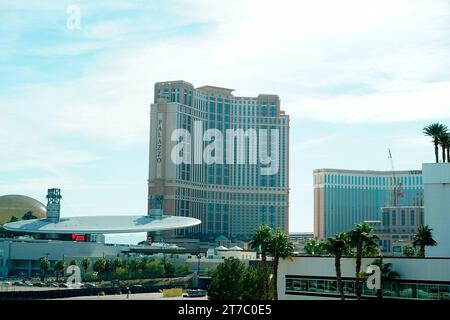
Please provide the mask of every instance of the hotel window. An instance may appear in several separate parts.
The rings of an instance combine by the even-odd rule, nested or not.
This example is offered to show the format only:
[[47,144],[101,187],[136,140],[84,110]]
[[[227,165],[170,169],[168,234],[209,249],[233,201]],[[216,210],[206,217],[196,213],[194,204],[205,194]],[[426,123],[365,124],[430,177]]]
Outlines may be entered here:
[[402,226],[406,225],[406,211],[404,210],[402,210],[401,217]]
[[415,214],[414,210],[411,210],[410,215],[410,225],[413,226],[415,225]]

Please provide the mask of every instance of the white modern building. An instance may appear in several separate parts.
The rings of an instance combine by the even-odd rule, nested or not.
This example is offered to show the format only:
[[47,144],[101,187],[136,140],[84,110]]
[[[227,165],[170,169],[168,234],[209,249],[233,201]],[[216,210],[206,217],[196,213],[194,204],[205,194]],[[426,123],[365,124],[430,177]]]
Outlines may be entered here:
[[450,170],[450,163],[435,163],[433,164],[423,164],[424,199],[425,211],[425,224],[433,229],[433,236],[438,244],[436,247],[429,247],[426,251],[427,256],[434,257],[450,257]]
[[40,272],[39,258],[43,257],[47,257],[51,264],[51,268],[54,263],[59,260],[64,260],[67,266],[72,259],[78,261],[86,257],[93,259],[118,257],[125,250],[130,246],[122,245],[116,245],[91,242],[64,241],[50,240],[36,240],[29,237],[20,237],[12,239],[0,239],[0,278],[24,278],[38,276]]
[[[383,298],[388,299],[431,300],[450,300],[450,258],[422,258],[390,257],[383,259],[383,263],[392,263],[392,271],[397,272],[399,276],[392,280],[383,282]],[[280,260],[277,286],[279,300],[332,300],[339,299],[336,277],[334,257],[323,257],[297,256],[292,259]],[[342,258],[341,262],[345,296],[349,299],[355,299],[355,258]],[[376,299],[376,290],[368,288],[364,280],[362,290],[362,299]],[[365,272],[367,268],[376,258],[363,258],[361,271]]]

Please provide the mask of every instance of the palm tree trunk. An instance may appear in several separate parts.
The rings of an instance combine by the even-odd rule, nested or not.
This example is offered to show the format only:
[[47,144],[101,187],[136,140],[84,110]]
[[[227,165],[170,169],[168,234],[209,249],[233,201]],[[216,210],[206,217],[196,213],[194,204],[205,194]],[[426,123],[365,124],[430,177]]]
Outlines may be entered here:
[[442,160],[444,164],[446,160],[446,151],[445,153],[446,149],[445,147],[442,147]]
[[447,162],[450,163],[450,146],[448,147],[447,148]]
[[336,273],[338,288],[340,294],[341,300],[345,300],[342,277],[341,268],[341,259],[340,255],[335,255],[335,265]]
[[267,283],[267,261],[266,252],[261,252],[261,258],[262,270],[264,274],[263,276],[262,287],[261,287],[263,291],[263,296],[265,300],[269,300],[268,288]]
[[278,273],[279,257],[277,256],[275,256],[273,262],[273,276],[272,280],[273,282],[272,286],[273,292],[273,298],[274,300],[278,300],[277,289],[277,281]]
[[439,163],[439,149],[438,147],[439,145],[437,141],[435,141],[435,151],[436,163]]
[[425,257],[425,246],[423,245],[422,244],[419,248],[418,256],[423,257]]
[[355,291],[357,300],[360,300],[361,296],[360,287],[360,277],[362,254],[362,247],[360,244],[357,248],[356,257],[356,272],[355,277],[356,275],[355,287]]

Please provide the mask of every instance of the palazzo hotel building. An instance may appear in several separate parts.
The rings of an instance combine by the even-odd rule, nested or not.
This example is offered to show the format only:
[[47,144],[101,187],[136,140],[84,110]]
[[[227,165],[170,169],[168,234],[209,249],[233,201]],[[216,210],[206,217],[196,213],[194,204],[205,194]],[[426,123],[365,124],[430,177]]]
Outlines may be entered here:
[[[163,195],[163,207],[165,214],[199,218],[203,223],[196,227],[175,231],[174,236],[211,240],[219,236],[225,236],[231,239],[249,239],[259,225],[265,224],[288,233],[289,209],[289,179],[288,175],[289,159],[289,117],[280,108],[280,101],[277,95],[260,94],[256,97],[235,97],[232,89],[207,86],[196,88],[191,84],[184,81],[155,83],[154,102],[151,106],[149,174],[148,187],[149,209],[154,198]],[[224,146],[222,152],[216,150],[210,154],[226,160],[233,152],[235,160],[243,156],[244,162],[215,161],[211,164],[202,157],[204,153],[213,142]],[[244,131],[243,140],[238,141],[238,134],[230,142],[226,133],[231,130]],[[255,145],[258,157],[257,161],[251,161],[251,137],[257,138]],[[209,128],[223,134],[223,137],[203,135]],[[271,163],[265,162],[260,158],[261,154],[271,155]],[[189,137],[176,135],[177,128],[189,133]],[[173,154],[182,155],[183,161],[174,161]],[[263,173],[266,168],[275,168],[274,172]],[[185,143],[183,150],[177,149],[181,142]],[[278,132],[276,136],[271,135],[272,130]],[[266,131],[267,135],[261,135],[261,131]],[[253,136],[250,131],[256,132]]]

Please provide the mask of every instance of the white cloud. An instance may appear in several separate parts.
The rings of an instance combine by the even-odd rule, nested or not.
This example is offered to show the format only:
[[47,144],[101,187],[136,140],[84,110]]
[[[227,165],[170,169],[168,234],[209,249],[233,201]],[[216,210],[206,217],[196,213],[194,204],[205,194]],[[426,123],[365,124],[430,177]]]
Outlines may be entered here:
[[319,99],[303,100],[300,108],[291,110],[293,114],[306,118],[312,118],[323,121],[347,123],[377,123],[408,122],[424,120],[437,120],[450,118],[450,82],[423,84],[416,86],[413,90],[389,91],[364,95],[349,95]]

